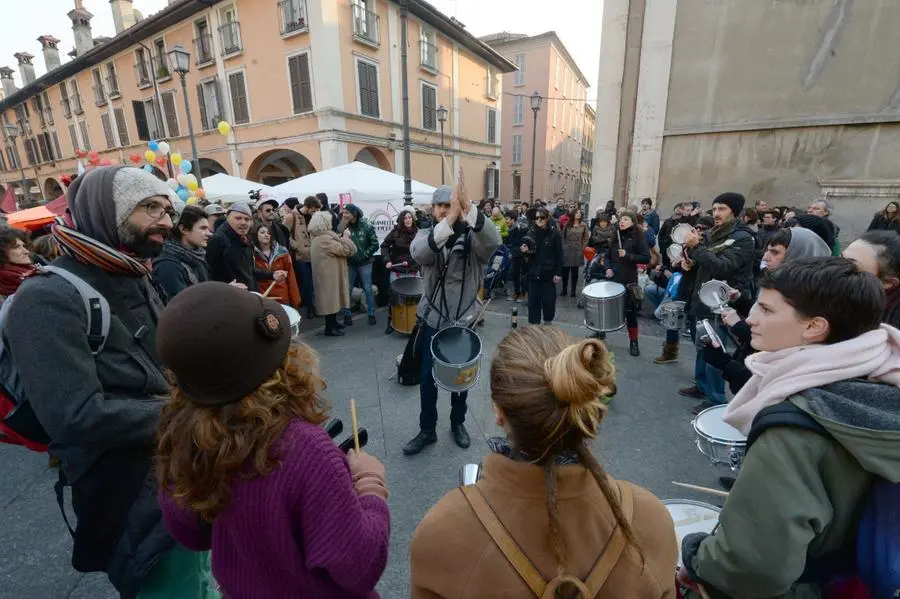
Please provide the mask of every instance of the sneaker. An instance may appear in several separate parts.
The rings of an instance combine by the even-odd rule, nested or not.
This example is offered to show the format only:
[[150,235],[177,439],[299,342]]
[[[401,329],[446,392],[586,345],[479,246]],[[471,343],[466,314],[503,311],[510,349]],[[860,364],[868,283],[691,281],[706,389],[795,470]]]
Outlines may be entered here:
[[706,399],[705,394],[699,389],[697,385],[693,385],[690,387],[682,388],[678,390],[678,394],[687,397],[697,399]]

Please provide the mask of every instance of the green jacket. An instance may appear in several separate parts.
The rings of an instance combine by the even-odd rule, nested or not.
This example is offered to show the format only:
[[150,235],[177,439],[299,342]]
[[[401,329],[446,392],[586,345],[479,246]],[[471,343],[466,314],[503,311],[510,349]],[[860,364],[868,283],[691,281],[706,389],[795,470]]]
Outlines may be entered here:
[[683,540],[682,554],[690,572],[704,584],[712,599],[770,599],[774,598],[815,599],[822,597],[818,584],[798,583],[809,559],[819,558],[852,542],[875,475],[900,483],[900,388],[861,380],[849,380],[806,391],[788,399],[809,414],[827,430],[830,436],[790,427],[770,428],[762,433],[745,456],[739,475],[721,513],[718,528],[712,536],[690,535]]
[[[356,266],[370,264],[375,254],[379,248],[379,243],[376,232],[366,218],[359,218],[355,224],[349,225],[351,233],[351,239],[356,246],[357,250],[356,254],[348,258],[348,264]],[[339,225],[339,232],[342,232],[342,225]]]

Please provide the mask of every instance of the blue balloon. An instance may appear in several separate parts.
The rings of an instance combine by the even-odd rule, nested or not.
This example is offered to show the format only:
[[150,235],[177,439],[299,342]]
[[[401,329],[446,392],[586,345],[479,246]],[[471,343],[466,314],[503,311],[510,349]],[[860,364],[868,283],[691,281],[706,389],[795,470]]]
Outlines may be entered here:
[[183,188],[179,190],[178,190],[177,194],[179,198],[183,201],[187,201],[189,197],[189,193],[187,189]]
[[182,173],[187,174],[191,172],[192,170],[192,165],[191,161],[187,160],[183,160],[180,165],[180,170],[181,168]]
[[155,140],[151,140],[148,144],[149,149],[155,152],[159,149],[159,143]]
[[147,172],[152,174],[153,173],[153,169],[152,165],[148,164],[147,164],[143,166],[143,170],[144,170]]

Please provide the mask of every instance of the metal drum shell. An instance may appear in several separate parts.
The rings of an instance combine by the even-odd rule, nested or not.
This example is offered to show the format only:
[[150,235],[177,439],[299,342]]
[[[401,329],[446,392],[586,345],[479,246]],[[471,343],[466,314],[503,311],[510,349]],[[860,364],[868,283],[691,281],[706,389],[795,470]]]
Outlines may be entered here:
[[[691,533],[698,532],[712,534],[718,525],[721,509],[709,503],[687,499],[667,499],[662,501],[672,517],[678,541],[679,548],[684,537]],[[677,567],[683,565],[680,551],[678,552]]]
[[601,281],[585,286],[582,292],[582,299],[584,306],[584,324],[588,329],[599,332],[613,332],[626,326],[625,315],[626,289],[623,285],[610,281]]
[[[691,423],[696,435],[696,443],[698,450],[715,464],[727,466],[733,471],[739,470],[746,451],[746,436],[742,439],[721,437],[701,429],[701,422],[706,414],[708,418],[715,412],[724,412],[725,406],[716,406],[700,412]],[[735,431],[740,435],[740,431]]]
[[660,308],[660,323],[668,330],[684,330],[686,323],[686,317],[685,310],[686,302],[682,301],[670,301],[662,304]]
[[282,305],[282,307],[287,314],[290,322],[292,337],[292,339],[296,339],[299,334],[299,329],[302,318],[300,312],[290,306]]
[[[481,359],[483,351],[483,343],[479,335],[474,331],[466,327],[452,326],[439,331],[432,337],[430,350],[433,358],[432,374],[436,385],[446,391],[458,393],[465,391],[475,386],[480,378],[481,364]],[[477,351],[473,357],[459,363],[452,363],[440,358],[434,347],[440,344],[447,336],[455,334],[458,330],[476,342]]]

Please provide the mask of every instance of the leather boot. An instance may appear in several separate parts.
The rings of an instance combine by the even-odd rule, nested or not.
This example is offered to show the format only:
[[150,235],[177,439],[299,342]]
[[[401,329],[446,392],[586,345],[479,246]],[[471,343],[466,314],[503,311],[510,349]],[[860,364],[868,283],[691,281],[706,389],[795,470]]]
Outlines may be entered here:
[[461,448],[465,449],[470,446],[470,437],[464,425],[462,424],[451,424],[451,433],[456,444]]
[[679,349],[679,344],[674,344],[664,343],[661,355],[653,360],[655,364],[666,364],[675,363],[678,361]]
[[433,431],[421,431],[413,439],[409,441],[403,449],[404,454],[409,456],[418,454],[428,445],[434,444],[437,440],[436,433]]
[[636,357],[640,356],[639,344],[637,339],[631,339],[630,342],[629,352],[631,356]]

